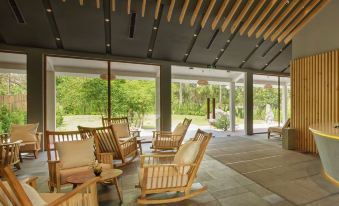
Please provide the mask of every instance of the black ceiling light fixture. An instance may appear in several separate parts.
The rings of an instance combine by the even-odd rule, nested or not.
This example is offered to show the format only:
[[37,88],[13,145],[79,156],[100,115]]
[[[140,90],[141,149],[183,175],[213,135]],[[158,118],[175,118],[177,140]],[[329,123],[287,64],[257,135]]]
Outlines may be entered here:
[[159,29],[160,23],[162,17],[163,9],[164,5],[162,4],[161,3],[159,11],[158,18],[154,20],[152,28],[152,32],[148,48],[147,55],[148,58],[151,58],[153,54],[153,50],[155,45],[156,37],[157,39],[157,34]]
[[22,13],[17,4],[15,0],[8,0],[9,5],[11,9],[12,13],[15,18],[17,22],[17,23],[22,24],[26,23],[25,22],[25,20]]

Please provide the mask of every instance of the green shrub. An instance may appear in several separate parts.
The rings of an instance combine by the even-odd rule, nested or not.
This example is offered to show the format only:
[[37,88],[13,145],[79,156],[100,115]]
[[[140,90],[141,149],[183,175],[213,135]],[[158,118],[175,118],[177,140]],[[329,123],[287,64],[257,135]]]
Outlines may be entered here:
[[224,129],[222,130],[226,131],[228,130],[230,125],[230,121],[227,114],[224,114],[219,117],[221,118],[218,118],[214,124],[214,126],[218,129]]
[[11,124],[23,124],[25,123],[27,118],[26,113],[25,111],[19,110],[18,110],[11,112],[10,111],[6,105],[2,105],[0,108],[0,132],[3,133],[8,133],[10,128]]
[[62,107],[58,106],[57,108],[56,115],[56,126],[57,128],[61,126],[62,126],[64,119],[64,113]]

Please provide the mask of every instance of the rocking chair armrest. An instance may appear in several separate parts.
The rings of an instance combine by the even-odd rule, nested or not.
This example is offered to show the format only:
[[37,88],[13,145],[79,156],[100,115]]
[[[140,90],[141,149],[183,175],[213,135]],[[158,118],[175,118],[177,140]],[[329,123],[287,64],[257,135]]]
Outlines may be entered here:
[[37,189],[37,181],[38,177],[35,176],[31,177],[30,177],[24,182],[31,186],[35,189]]
[[164,162],[168,163],[172,163],[175,156],[175,154],[145,154],[140,156],[140,164],[142,168],[144,164],[150,164],[155,165],[160,163],[158,162],[164,163]]
[[153,135],[158,134],[172,134],[172,132],[170,131],[153,131]]
[[98,162],[104,164],[110,164],[113,168],[113,154],[111,153],[98,153],[97,156]]
[[96,185],[100,178],[98,177],[96,177],[80,185],[70,192],[69,192],[57,199],[48,204],[48,206],[58,206],[63,204],[64,203],[69,203],[73,198],[77,199],[78,198],[77,194],[86,193],[86,191],[91,191],[87,194],[91,195],[91,198],[89,198],[93,201],[97,201],[97,198]]
[[130,137],[125,139],[121,141],[120,140],[120,145],[122,145],[130,142],[134,142],[135,141],[136,142],[137,141],[136,137]]
[[196,163],[188,164],[175,164],[171,163],[173,164],[144,164],[143,167],[140,168],[155,168],[166,167],[170,167],[179,168],[189,166],[196,166]]
[[144,154],[139,156],[141,157],[139,158],[154,157],[159,157],[157,158],[166,157],[173,157],[176,155],[174,154]]

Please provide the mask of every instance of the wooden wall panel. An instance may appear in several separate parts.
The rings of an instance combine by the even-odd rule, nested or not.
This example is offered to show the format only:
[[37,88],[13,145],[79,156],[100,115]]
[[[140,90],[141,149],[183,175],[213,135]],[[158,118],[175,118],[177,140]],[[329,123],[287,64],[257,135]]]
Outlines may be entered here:
[[316,55],[293,60],[291,64],[291,84],[292,90],[291,123],[291,127],[297,129],[297,151],[305,152],[317,153],[316,146],[311,133],[308,129],[310,125],[318,123],[332,123],[339,122],[339,53],[337,50]]

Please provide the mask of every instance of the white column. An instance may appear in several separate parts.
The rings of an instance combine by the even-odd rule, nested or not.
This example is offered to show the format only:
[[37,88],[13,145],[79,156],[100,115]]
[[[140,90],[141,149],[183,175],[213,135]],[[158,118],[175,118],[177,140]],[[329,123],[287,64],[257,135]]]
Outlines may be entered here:
[[46,129],[51,131],[55,131],[56,127],[56,81],[55,72],[53,71],[47,71],[46,76],[46,122]]
[[288,116],[287,112],[288,112],[287,106],[288,108],[288,95],[287,84],[285,83],[281,85],[282,91],[282,100],[281,104],[283,119],[282,118],[283,124],[287,121]]
[[229,92],[230,90],[229,97],[229,104],[230,120],[230,128],[232,132],[235,132],[235,128],[236,120],[235,122],[236,117],[235,108],[235,82],[230,82],[230,88]]

